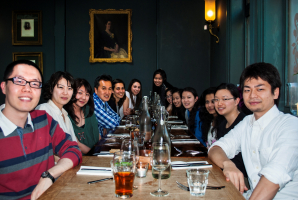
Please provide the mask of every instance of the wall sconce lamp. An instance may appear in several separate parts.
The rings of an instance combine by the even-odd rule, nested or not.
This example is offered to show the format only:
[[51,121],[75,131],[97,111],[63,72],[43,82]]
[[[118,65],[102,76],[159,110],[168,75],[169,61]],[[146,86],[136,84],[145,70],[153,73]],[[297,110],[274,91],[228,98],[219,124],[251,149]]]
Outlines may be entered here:
[[217,36],[212,32],[212,28],[214,28],[211,23],[216,19],[215,4],[215,0],[205,0],[205,20],[210,23],[209,26],[209,30],[210,34],[216,37],[217,39],[216,43],[219,43],[219,39],[218,36]]

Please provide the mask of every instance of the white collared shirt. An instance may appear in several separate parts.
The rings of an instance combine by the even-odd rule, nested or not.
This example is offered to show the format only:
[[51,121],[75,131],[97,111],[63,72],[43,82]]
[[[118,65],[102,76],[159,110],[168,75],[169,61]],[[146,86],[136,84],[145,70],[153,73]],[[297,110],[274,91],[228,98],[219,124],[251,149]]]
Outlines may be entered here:
[[229,159],[231,159],[241,151],[243,159],[248,176],[251,189],[253,191],[257,185],[262,175],[272,183],[279,184],[280,188],[274,199],[298,199],[298,194],[297,190],[298,182],[298,118],[291,115],[280,112],[275,105],[266,113],[256,121],[254,115],[247,116],[239,123],[227,134],[212,145],[209,150],[214,146],[220,146],[226,154]]
[[[68,115],[67,111],[63,108],[62,109],[62,113],[61,111],[54,103],[52,100],[50,100],[46,103],[41,104],[36,107],[36,110],[45,110],[52,118],[58,122],[60,127],[62,128],[64,132],[69,134],[70,136],[71,134],[72,141],[77,141],[72,124],[68,116]],[[64,120],[62,114],[64,115],[65,121]]]
[[[8,119],[6,117],[2,112],[2,111],[5,107],[5,104],[2,104],[0,107],[0,126],[2,130],[5,137],[12,133],[17,127],[15,124]],[[28,111],[27,124],[29,124],[30,125],[33,131],[34,131],[34,127],[31,119],[31,116]],[[23,128],[25,127],[20,127]]]

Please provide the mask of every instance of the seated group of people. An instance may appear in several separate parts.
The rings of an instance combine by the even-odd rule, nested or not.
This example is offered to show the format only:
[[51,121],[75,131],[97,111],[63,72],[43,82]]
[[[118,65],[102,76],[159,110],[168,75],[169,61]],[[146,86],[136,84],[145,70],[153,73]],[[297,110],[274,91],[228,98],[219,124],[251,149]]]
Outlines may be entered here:
[[[0,199],[15,198],[36,199],[65,171],[79,164],[82,160],[82,154],[87,154],[92,148],[109,130],[118,126],[122,117],[133,113],[134,109],[139,108],[142,98],[142,86],[140,80],[132,79],[126,92],[124,82],[120,79],[113,80],[109,75],[98,76],[94,82],[94,93],[90,84],[84,79],[79,78],[75,79],[67,72],[55,72],[43,87],[43,79],[39,68],[33,62],[23,60],[11,63],[6,68],[1,86],[2,91],[5,96],[5,103],[0,108],[0,165]],[[298,145],[298,119],[288,114],[284,114],[277,109],[281,84],[278,70],[270,64],[264,63],[256,63],[246,68],[243,72],[240,79],[240,91],[235,85],[223,83],[216,88],[211,87],[204,91],[200,97],[194,88],[189,87],[182,89],[172,87],[167,81],[166,73],[161,69],[154,71],[152,91],[160,94],[161,104],[166,106],[169,113],[187,122],[189,129],[209,150],[208,157],[222,169],[227,179],[232,182],[242,193],[248,189],[245,184],[246,176],[251,190],[245,193],[246,197],[251,199],[298,198],[294,188],[298,183],[297,171]],[[246,116],[239,107],[240,103],[242,108],[246,106],[253,114]],[[43,98],[48,101],[37,106],[41,95],[41,88],[43,88]]]
[[163,102],[170,114],[178,116],[179,119],[186,121],[190,130],[204,146],[208,148],[208,157],[217,165],[222,168],[227,181],[231,181],[247,199],[298,199],[298,193],[294,190],[298,184],[298,118],[291,115],[280,112],[278,108],[281,86],[280,76],[278,70],[272,65],[268,63],[256,63],[245,68],[240,77],[240,86],[238,89],[235,85],[228,83],[223,83],[216,87],[211,87],[205,90],[199,97],[195,89],[190,87],[179,89],[172,87],[166,80],[166,76],[164,70],[157,70],[154,76],[153,91],[159,93]]

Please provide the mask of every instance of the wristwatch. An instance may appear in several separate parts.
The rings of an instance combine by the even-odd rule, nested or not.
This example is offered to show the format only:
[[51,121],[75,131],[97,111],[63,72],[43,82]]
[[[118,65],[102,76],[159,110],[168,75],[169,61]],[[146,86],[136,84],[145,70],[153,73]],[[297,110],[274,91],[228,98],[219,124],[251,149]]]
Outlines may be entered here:
[[54,184],[55,180],[55,178],[47,171],[46,171],[42,173],[41,177],[44,178],[50,178]]

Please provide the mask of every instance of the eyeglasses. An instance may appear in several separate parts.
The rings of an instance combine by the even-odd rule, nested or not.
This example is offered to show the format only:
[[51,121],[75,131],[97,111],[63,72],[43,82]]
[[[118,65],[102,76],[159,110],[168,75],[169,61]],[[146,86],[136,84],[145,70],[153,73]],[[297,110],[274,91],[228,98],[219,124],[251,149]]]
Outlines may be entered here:
[[219,103],[220,100],[223,100],[221,101],[225,102],[229,100],[233,99],[235,98],[224,98],[222,99],[213,99],[212,102],[215,103]]
[[6,79],[5,81],[9,81],[9,80],[13,82],[13,84],[18,85],[24,86],[28,83],[30,84],[28,85],[32,88],[36,88],[38,89],[42,88],[42,82],[36,81],[27,81],[21,78],[17,77],[13,77],[13,78]]
[[166,96],[166,98],[172,98],[172,95],[168,95],[170,96]]

